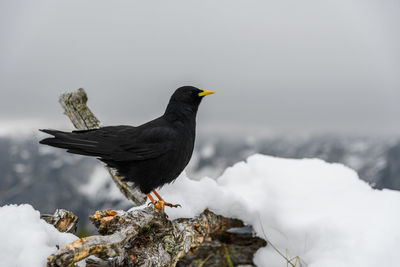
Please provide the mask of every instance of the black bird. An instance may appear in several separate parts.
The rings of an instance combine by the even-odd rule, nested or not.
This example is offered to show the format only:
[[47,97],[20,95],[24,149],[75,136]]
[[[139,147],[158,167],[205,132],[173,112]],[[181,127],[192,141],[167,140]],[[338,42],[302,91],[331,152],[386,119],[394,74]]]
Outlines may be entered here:
[[184,86],[177,89],[171,97],[164,114],[158,118],[136,127],[127,125],[102,127],[98,129],[66,132],[45,129],[39,130],[55,137],[42,139],[40,143],[55,147],[67,149],[67,152],[83,155],[96,157],[111,167],[116,169],[119,175],[123,176],[126,180],[134,183],[150,199],[152,203],[156,203],[150,193],[153,192],[159,200],[160,205],[155,206],[162,210],[165,205],[173,207],[177,206],[164,201],[155,189],[176,179],[187,165],[192,155],[195,139],[196,116],[199,105],[204,96],[215,93],[213,91],[203,90],[190,86]]

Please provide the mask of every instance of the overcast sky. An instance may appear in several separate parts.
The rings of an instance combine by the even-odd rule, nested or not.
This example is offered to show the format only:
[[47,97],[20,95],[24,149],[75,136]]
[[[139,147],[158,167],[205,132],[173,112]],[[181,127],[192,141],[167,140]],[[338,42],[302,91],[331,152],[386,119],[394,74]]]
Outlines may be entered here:
[[337,133],[400,134],[400,1],[394,0],[275,1],[214,1],[170,1],[55,1],[27,1],[1,0],[0,5],[0,122],[28,120],[43,120],[48,127],[54,124],[71,127],[62,114],[56,99],[61,92],[84,87],[89,95],[89,105],[105,125],[139,124],[162,114],[172,92],[181,85],[192,85],[217,92],[203,101],[198,116],[199,128],[208,130],[219,129],[255,131],[259,130],[332,132]]

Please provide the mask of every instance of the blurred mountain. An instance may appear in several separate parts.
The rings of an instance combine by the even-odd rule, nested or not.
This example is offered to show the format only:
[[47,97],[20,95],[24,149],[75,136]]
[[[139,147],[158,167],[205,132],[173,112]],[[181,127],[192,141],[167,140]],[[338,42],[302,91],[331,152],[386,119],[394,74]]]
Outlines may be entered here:
[[[53,213],[57,207],[73,211],[85,224],[88,216],[98,209],[127,209],[133,204],[126,200],[114,185],[99,161],[91,158],[69,154],[62,150],[40,145],[36,136],[26,137],[0,136],[0,205],[11,204],[29,203],[43,213]],[[279,157],[292,158],[320,158],[329,162],[337,162],[342,163],[356,170],[361,178],[377,188],[387,188],[400,190],[400,140],[395,138],[348,137],[330,136],[272,136],[260,138],[249,138],[245,139],[213,135],[212,139],[198,139],[192,160],[185,172],[195,180],[205,176],[216,178],[228,167],[255,153],[260,153]]]
[[200,178],[204,176],[217,177],[229,166],[255,153],[259,153],[278,157],[289,158],[319,158],[331,163],[341,163],[357,171],[361,179],[366,181],[376,188],[387,188],[400,190],[400,183],[398,177],[400,177],[400,138],[374,137],[357,137],[339,136],[319,135],[297,136],[283,135],[277,136],[273,135],[265,138],[249,138],[242,140],[235,138],[218,137],[212,140],[199,140],[197,146],[197,150],[189,167],[195,178]]
[[71,210],[85,223],[89,215],[102,208],[113,208],[118,209],[132,206],[120,193],[108,177],[108,174],[96,159],[80,156],[72,155],[63,151],[40,145],[37,138],[18,138],[3,136],[0,140],[0,206],[7,204],[18,204],[27,203],[31,204],[42,213],[54,213],[55,209],[60,208]]

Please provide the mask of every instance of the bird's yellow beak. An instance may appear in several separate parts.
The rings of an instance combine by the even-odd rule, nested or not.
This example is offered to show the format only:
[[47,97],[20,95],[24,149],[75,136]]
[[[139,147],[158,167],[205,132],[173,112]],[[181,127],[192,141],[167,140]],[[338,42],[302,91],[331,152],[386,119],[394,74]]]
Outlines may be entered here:
[[208,90],[204,90],[197,95],[202,96],[204,96],[216,93],[213,91]]

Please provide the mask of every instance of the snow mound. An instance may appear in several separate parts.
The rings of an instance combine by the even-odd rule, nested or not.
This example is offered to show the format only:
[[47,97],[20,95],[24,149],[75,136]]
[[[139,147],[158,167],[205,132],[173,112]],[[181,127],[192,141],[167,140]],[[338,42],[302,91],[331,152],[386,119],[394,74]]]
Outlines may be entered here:
[[[356,172],[340,164],[332,164],[316,159],[284,159],[261,155],[254,155],[228,169],[216,180],[205,178],[198,181],[189,180],[184,173],[172,184],[164,186],[159,192],[167,201],[181,204],[183,208],[174,209],[166,208],[170,218],[191,217],[197,215],[206,208],[224,216],[238,218],[253,226],[256,234],[262,238],[266,237],[289,258],[299,256],[304,266],[315,267],[335,267],[342,266],[361,267],[398,266],[398,245],[400,241],[400,192],[388,190],[375,190],[359,178]],[[286,266],[285,260],[274,251],[270,245],[256,252],[254,260],[257,266],[279,267]]]
[[31,205],[23,204],[25,205],[9,205],[0,207],[0,238],[1,266],[15,267],[19,266],[30,267],[39,267],[46,266],[47,257],[57,250],[56,245],[63,247],[67,244],[78,239],[76,236],[68,233],[61,233],[53,226],[40,219],[40,215],[39,211],[34,210]]

